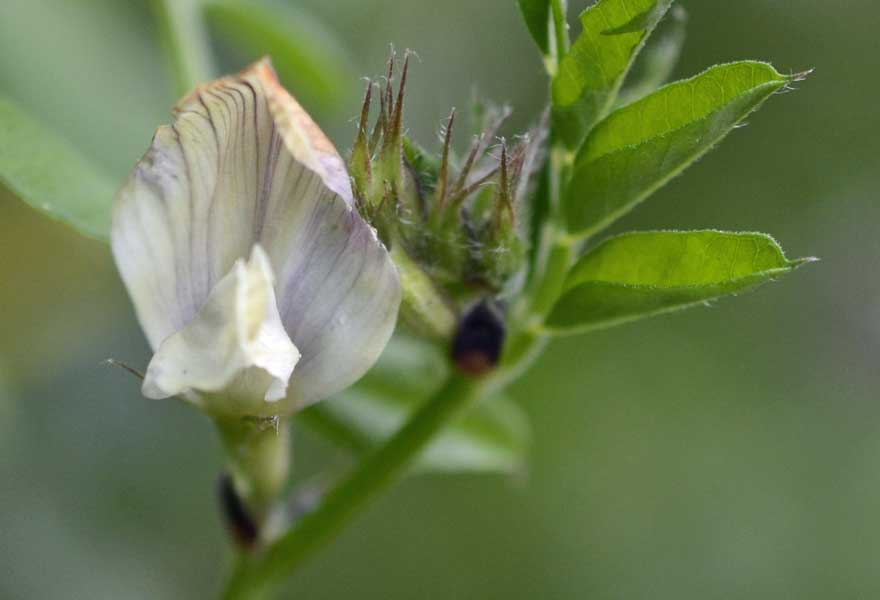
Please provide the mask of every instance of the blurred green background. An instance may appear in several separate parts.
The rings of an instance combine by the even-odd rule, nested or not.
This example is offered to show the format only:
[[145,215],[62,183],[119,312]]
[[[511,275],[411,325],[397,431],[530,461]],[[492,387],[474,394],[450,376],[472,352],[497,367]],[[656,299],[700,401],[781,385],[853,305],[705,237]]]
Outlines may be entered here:
[[[409,479],[375,505],[290,582],[290,598],[573,598],[880,598],[880,405],[877,401],[880,300],[877,176],[880,160],[876,31],[880,8],[870,1],[690,0],[689,36],[677,75],[690,75],[714,63],[743,58],[767,59],[785,73],[817,68],[799,92],[774,99],[718,149],[619,224],[618,228],[717,228],[768,231],[794,256],[818,255],[823,261],[749,295],[695,310],[558,342],[512,393],[534,420],[530,469],[525,477],[426,476]],[[51,222],[0,192],[0,599],[196,599],[217,594],[231,558],[215,505],[215,482],[223,457],[208,420],[181,403],[143,400],[135,380],[100,363],[109,356],[143,367],[150,355],[106,248]],[[166,121],[174,96],[149,10],[140,0],[6,0],[0,4],[0,89],[50,124],[120,180],[144,151],[156,126]],[[450,106],[465,107],[474,87],[515,107],[514,125],[524,126],[539,112],[545,91],[542,68],[512,0],[395,1],[391,0],[286,0],[339,37],[337,48],[355,75],[379,75],[390,44],[419,51],[410,79],[408,124],[413,135],[430,146]],[[350,85],[304,101],[341,148],[349,148],[362,87],[355,77]],[[297,431],[297,465],[306,473],[337,453],[307,431]],[[226,69],[240,68],[245,58],[220,45]],[[285,82],[297,94],[296,74]]]

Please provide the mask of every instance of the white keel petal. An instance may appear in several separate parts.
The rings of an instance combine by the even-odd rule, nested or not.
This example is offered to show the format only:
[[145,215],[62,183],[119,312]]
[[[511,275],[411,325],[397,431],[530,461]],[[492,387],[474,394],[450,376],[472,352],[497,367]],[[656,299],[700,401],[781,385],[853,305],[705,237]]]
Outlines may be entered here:
[[238,405],[257,405],[263,401],[274,402],[285,396],[288,382],[300,355],[284,330],[276,306],[271,267],[265,254],[259,246],[255,246],[249,262],[237,261],[230,273],[218,283],[195,318],[185,327],[165,340],[159,347],[148,367],[142,390],[146,397],[163,398],[180,395],[189,396],[193,392],[206,397],[227,396]]

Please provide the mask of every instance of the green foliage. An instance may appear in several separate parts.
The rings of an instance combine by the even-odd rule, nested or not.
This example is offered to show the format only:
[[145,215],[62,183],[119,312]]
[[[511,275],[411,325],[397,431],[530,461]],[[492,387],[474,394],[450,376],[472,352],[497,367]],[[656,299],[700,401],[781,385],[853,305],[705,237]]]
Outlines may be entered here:
[[[772,238],[759,234],[706,231],[631,233],[601,243],[568,270],[568,251],[552,270],[539,259],[542,251],[550,252],[558,229],[548,224],[559,218],[573,237],[597,234],[709,150],[767,98],[791,81],[764,62],[742,62],[716,66],[693,78],[656,89],[672,72],[684,38],[685,13],[670,0],[601,0],[580,15],[583,32],[569,49],[563,1],[518,0],[519,9],[551,72],[552,156],[537,183],[528,181],[543,157],[544,127],[536,128],[531,142],[503,143],[498,157],[490,149],[506,112],[487,119],[484,134],[475,141],[462,162],[450,148],[455,115],[448,120],[441,153],[432,157],[405,138],[403,122],[404,73],[395,91],[392,58],[385,86],[368,87],[351,169],[361,210],[389,211],[385,228],[409,297],[426,307],[417,317],[433,313],[439,340],[447,340],[456,322],[445,301],[498,294],[520,272],[527,249],[539,271],[530,274],[545,308],[523,320],[533,325],[552,305],[543,330],[555,334],[581,332],[675,310],[745,290],[793,269],[804,261],[788,261]],[[172,50],[181,55],[195,52],[186,42],[201,30],[203,16],[222,43],[248,60],[270,53],[282,79],[294,84],[309,104],[336,109],[341,87],[356,81],[338,42],[310,18],[277,3],[209,0],[195,14],[198,24],[176,17],[191,29],[170,30]],[[0,99],[0,180],[28,203],[94,237],[107,238],[113,186],[72,148],[7,101]],[[342,445],[360,454],[381,446],[439,392],[451,376],[449,363],[436,347],[398,338],[390,344],[379,363],[357,386],[334,399],[308,408],[300,418]],[[528,423],[517,406],[504,398],[493,396],[444,429],[421,454],[419,469],[437,471],[513,472],[521,468],[529,438]],[[196,59],[177,63],[181,84],[204,77]],[[622,93],[622,85],[638,59],[641,77]],[[370,128],[371,95],[378,91],[379,116]],[[527,240],[517,238],[524,216],[530,216]],[[646,46],[656,28],[659,36]]]
[[266,54],[270,55],[282,81],[290,84],[300,99],[327,112],[342,108],[341,101],[349,95],[344,91],[357,83],[357,79],[350,62],[342,49],[344,45],[324,26],[309,15],[289,5],[280,5],[264,2],[243,2],[235,0],[218,0],[205,3],[204,12],[208,24],[224,43],[228,44],[249,61],[257,59]]
[[754,233],[732,233],[713,231],[681,232],[666,231],[629,233],[609,239],[579,260],[568,275],[563,294],[547,320],[547,329],[557,333],[575,333],[618,324],[699,304],[715,298],[740,292],[788,272],[811,259],[788,261],[777,243],[770,236]]
[[654,91],[669,80],[680,58],[686,37],[686,28],[688,17],[687,11],[681,6],[673,6],[651,36],[633,67],[628,79],[631,81],[623,88],[616,101],[617,106],[628,104],[641,98]]
[[602,230],[683,170],[710,149],[772,94],[784,87],[792,79],[781,75],[767,63],[746,61],[714,67],[691,79],[671,84],[644,98],[613,113],[595,128],[576,156],[573,177],[565,203],[565,211],[569,232],[580,235],[588,235]]
[[551,9],[551,4],[550,0],[518,0],[518,4],[526,25],[534,40],[543,54],[547,55],[550,49],[549,28]]
[[[378,447],[405,423],[410,416],[443,385],[449,375],[448,361],[433,346],[417,342],[412,339],[396,337],[387,347],[380,361],[356,386],[337,397],[311,407],[299,417],[337,443],[359,453]],[[417,465],[421,471],[451,471],[512,473],[522,469],[530,437],[527,419],[518,406],[506,398],[495,397],[487,399],[457,421],[445,428],[425,451]]]
[[115,186],[67,142],[43,126],[10,101],[0,96],[0,182],[29,205],[51,217],[70,225],[87,236],[105,240],[109,232],[111,206]]
[[672,0],[604,0],[592,6],[581,14],[582,32],[560,63],[558,73],[552,83],[552,91],[554,130],[572,151],[577,149],[592,127],[605,116],[613,105],[624,79],[648,37],[672,4]]

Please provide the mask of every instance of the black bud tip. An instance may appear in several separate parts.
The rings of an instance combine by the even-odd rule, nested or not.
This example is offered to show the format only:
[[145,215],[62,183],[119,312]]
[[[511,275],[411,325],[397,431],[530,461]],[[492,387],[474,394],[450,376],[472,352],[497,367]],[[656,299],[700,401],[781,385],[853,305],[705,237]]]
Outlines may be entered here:
[[220,508],[230,534],[238,546],[246,550],[252,550],[256,546],[259,536],[259,531],[257,525],[235,488],[232,477],[225,472],[220,478],[218,487]]
[[480,376],[491,370],[498,364],[501,354],[506,333],[506,328],[500,311],[489,301],[485,300],[478,303],[467,312],[461,320],[452,345],[452,358],[457,367],[462,371],[473,376]]

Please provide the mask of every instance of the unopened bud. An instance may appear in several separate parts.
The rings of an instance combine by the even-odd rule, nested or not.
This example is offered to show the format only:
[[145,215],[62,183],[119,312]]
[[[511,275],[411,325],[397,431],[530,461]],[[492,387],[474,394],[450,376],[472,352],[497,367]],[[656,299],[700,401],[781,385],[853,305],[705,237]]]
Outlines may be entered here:
[[229,533],[239,547],[245,550],[252,550],[256,545],[259,538],[259,529],[256,522],[235,487],[233,479],[227,472],[220,476],[218,489],[221,512]]
[[470,309],[460,321],[452,346],[452,358],[457,367],[462,371],[473,376],[480,376],[491,370],[498,364],[501,354],[506,333],[506,329],[503,317],[492,301],[483,300]]

